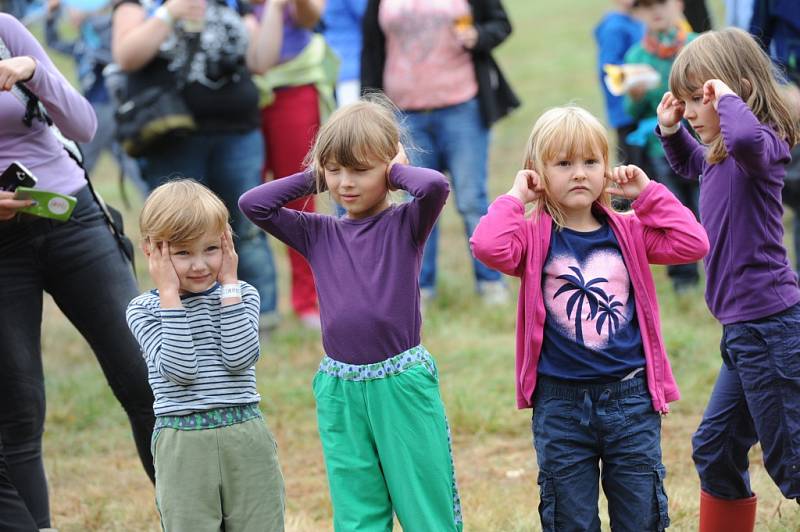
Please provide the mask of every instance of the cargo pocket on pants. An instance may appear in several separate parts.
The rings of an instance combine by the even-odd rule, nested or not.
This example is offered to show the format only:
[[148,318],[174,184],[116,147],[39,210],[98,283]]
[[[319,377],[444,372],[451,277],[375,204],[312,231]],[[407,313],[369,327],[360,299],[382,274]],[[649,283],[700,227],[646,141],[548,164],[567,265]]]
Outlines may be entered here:
[[540,501],[538,509],[542,526],[543,532],[557,532],[556,523],[556,496],[555,481],[552,476],[547,475],[540,472],[537,480],[540,490]]
[[663,531],[670,525],[670,521],[668,511],[668,498],[664,488],[664,480],[666,475],[666,471],[664,465],[659,465],[655,467],[653,476],[654,484],[655,518],[653,531]]

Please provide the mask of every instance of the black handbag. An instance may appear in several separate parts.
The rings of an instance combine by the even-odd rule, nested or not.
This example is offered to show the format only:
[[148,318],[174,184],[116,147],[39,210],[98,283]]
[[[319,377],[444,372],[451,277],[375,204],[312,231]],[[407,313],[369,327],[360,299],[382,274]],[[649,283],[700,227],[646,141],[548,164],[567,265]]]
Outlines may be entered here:
[[127,154],[133,157],[143,156],[154,147],[160,144],[169,137],[189,134],[197,129],[193,115],[181,95],[192,60],[199,45],[199,38],[192,38],[189,43],[189,51],[186,63],[176,75],[175,85],[154,85],[132,94],[128,86],[130,75],[111,69],[107,70],[106,76],[123,76],[121,80],[108,84],[118,86],[119,104],[115,112],[116,130],[114,135]]

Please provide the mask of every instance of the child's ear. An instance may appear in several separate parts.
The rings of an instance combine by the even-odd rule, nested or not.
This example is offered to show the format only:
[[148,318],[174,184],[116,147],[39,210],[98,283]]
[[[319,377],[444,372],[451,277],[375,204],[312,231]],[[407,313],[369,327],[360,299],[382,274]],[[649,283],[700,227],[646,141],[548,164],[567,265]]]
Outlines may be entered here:
[[151,246],[149,238],[144,238],[146,239],[143,239],[141,244],[142,250],[145,256],[148,257],[150,256]]
[[752,84],[749,80],[745,78],[741,78],[742,93],[741,96],[742,100],[747,101],[751,94],[753,89]]

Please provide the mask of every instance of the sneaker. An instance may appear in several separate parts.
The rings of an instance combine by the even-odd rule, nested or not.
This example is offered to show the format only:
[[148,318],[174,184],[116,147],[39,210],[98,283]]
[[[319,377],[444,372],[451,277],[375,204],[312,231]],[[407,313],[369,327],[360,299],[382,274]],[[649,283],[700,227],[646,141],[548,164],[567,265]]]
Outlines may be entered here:
[[309,312],[299,316],[299,320],[302,326],[307,329],[317,331],[321,331],[321,321],[319,313],[315,312]]
[[478,292],[484,304],[488,306],[499,306],[507,304],[510,300],[510,293],[508,288],[504,282],[500,281],[486,282],[478,282]]

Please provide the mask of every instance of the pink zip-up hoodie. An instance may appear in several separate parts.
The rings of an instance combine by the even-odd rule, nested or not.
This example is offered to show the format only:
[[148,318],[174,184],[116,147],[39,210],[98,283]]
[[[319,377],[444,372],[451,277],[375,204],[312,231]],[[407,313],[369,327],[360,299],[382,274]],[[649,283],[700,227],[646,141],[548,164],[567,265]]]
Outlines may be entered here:
[[[669,412],[668,403],[679,399],[679,393],[667,356],[662,337],[655,286],[649,264],[677,264],[694,262],[703,258],[710,249],[706,232],[689,209],[685,207],[661,184],[651,181],[633,204],[633,214],[620,214],[597,204],[593,208],[603,211],[617,239],[633,287],[635,304],[645,357],[647,382],[654,409],[661,413]],[[542,347],[546,312],[542,295],[542,273],[549,248],[553,221],[544,211],[534,218],[525,219],[523,202],[509,195],[502,195],[492,203],[486,215],[482,217],[470,240],[471,249],[475,257],[488,266],[521,279],[518,307],[516,339],[516,387],[518,408],[532,408],[532,399],[537,380],[537,369]]]

